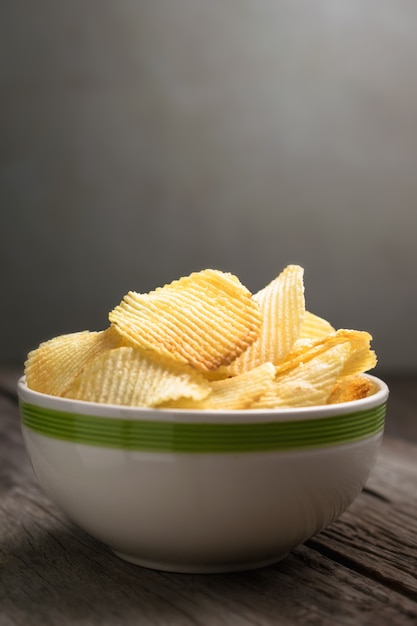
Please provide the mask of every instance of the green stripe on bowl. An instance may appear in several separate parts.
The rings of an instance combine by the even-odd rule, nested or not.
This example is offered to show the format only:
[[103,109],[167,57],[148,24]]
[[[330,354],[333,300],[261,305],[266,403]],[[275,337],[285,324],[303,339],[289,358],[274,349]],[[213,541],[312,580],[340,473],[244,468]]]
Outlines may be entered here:
[[383,429],[386,409],[386,402],[374,408],[325,418],[279,422],[239,423],[182,423],[157,420],[129,420],[74,414],[40,407],[21,401],[20,406],[23,425],[35,432],[49,437],[74,443],[141,451],[206,453],[251,452],[308,448],[351,442],[374,435]]

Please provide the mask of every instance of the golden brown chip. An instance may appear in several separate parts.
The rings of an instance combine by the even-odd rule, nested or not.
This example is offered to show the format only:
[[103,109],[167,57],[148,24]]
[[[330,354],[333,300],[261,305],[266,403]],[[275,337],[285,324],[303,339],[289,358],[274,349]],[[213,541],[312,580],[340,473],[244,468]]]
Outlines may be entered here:
[[250,408],[256,400],[266,393],[272,387],[275,374],[275,366],[270,363],[265,363],[260,366],[242,374],[229,378],[211,382],[211,392],[205,399],[194,401],[196,400],[183,399],[165,404],[164,407],[177,408],[213,410],[241,410]]
[[66,392],[64,397],[93,402],[133,406],[154,407],[169,400],[175,400],[182,397],[199,400],[208,395],[210,391],[209,384],[200,373],[186,365],[169,365],[165,362],[160,363],[132,347],[120,347],[108,351],[100,355],[88,364]]
[[259,334],[262,321],[259,306],[252,298],[250,293],[235,276],[216,270],[204,270],[180,279],[146,294],[129,292],[120,304],[109,315],[109,319],[116,329],[133,346],[144,353],[149,350],[175,362],[188,363],[197,369],[203,371],[213,370],[232,361],[255,341]]
[[77,375],[81,372],[88,362],[102,352],[121,345],[123,340],[110,326],[107,330],[94,332],[82,331],[58,336],[45,342],[41,343],[39,347],[29,353],[25,365],[26,382],[29,388],[39,392],[57,396],[63,395]]
[[376,389],[375,385],[368,377],[361,375],[354,375],[345,377],[336,382],[327,400],[328,404],[347,402],[367,397],[375,393]]
[[252,297],[260,306],[263,321],[260,336],[250,347],[226,369],[229,374],[234,375],[247,371],[266,362],[270,362],[276,365],[282,362],[293,346],[299,335],[305,312],[303,270],[299,265],[289,265],[270,283]]
[[346,342],[328,348],[305,363],[300,363],[293,369],[283,374],[277,375],[273,389],[263,396],[254,404],[253,408],[268,408],[299,407],[325,404],[343,368],[344,364],[350,353],[350,343]]

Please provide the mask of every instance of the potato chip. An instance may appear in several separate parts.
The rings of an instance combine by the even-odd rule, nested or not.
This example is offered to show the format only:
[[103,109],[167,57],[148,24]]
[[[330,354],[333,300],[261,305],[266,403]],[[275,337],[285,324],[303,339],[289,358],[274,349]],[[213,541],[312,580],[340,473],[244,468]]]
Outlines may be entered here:
[[169,365],[165,362],[159,363],[148,355],[144,355],[133,347],[123,347],[111,349],[97,357],[88,364],[66,392],[65,397],[93,402],[133,406],[154,407],[169,400],[175,400],[179,398],[192,398],[196,400],[201,400],[210,393],[209,384],[200,373],[188,366],[182,365]]
[[301,327],[299,336],[298,340],[311,339],[318,339],[335,332],[335,328],[326,320],[308,311],[306,311]]
[[163,407],[194,409],[217,410],[241,410],[250,408],[255,401],[271,389],[275,375],[275,366],[269,362],[262,365],[242,374],[229,378],[212,382],[211,385],[211,392],[208,396],[201,400],[187,400],[182,399],[175,402],[168,403]]
[[130,291],[108,315],[112,326],[100,332],[85,331],[60,336],[44,343],[29,353],[25,366],[26,381],[29,388],[48,394],[98,402],[149,407],[219,410],[308,406],[319,404],[344,402],[365,397],[373,392],[373,383],[363,373],[375,367],[377,360],[371,345],[372,336],[364,331],[334,328],[328,321],[305,309],[303,271],[299,265],[288,265],[275,279],[253,296],[234,275],[211,269],[193,273],[144,295]]
[[314,341],[310,340],[306,343],[296,342],[294,349],[287,356],[285,360],[277,369],[277,375],[283,374],[295,368],[298,364],[307,362],[321,353],[325,351],[330,347],[343,343],[348,342],[350,346],[350,353],[349,358],[345,360],[344,369],[341,375],[348,375],[360,373],[372,368],[376,362],[375,354],[370,348],[371,335],[364,331],[340,329],[335,332]]
[[336,403],[347,402],[367,397],[375,392],[376,388],[375,384],[370,379],[363,375],[353,375],[344,377],[337,381],[332,390],[326,402],[330,404]]
[[289,265],[270,283],[264,288],[253,296],[254,300],[259,303],[263,321],[260,337],[238,358],[227,368],[228,374],[235,375],[249,370],[266,362],[271,362],[276,365],[283,361],[286,355],[290,351],[299,335],[305,312],[303,270],[299,265]]
[[57,396],[63,395],[74,379],[83,369],[89,361],[102,352],[120,345],[123,339],[110,327],[103,331],[82,331],[58,336],[45,342],[41,343],[39,347],[29,353],[25,365],[25,374],[28,387],[39,392]]
[[133,346],[144,353],[148,350],[163,357],[179,363],[188,363],[197,369],[203,371],[213,370],[232,361],[254,342],[259,335],[262,322],[259,306],[252,298],[250,293],[234,275],[214,270],[204,270],[180,279],[146,294],[129,292],[120,304],[109,315],[109,319],[119,333]]
[[350,347],[348,341],[344,343],[330,347],[305,363],[300,363],[293,369],[276,377],[273,389],[267,393],[254,403],[253,408],[259,408],[298,407],[325,404],[337,380],[350,353]]
[[342,376],[351,376],[368,371],[376,366],[377,362],[376,354],[370,347],[372,336],[368,333],[364,331],[357,331],[340,329],[337,333],[338,337],[348,336],[351,346],[351,353],[349,358],[346,363],[342,372]]

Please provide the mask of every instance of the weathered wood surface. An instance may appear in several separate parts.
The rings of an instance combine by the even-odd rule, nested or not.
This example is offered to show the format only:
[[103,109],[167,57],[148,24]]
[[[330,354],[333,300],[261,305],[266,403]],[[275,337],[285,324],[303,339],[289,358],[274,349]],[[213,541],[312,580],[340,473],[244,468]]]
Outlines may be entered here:
[[[225,626],[315,625],[334,626],[417,625],[417,444],[386,437],[376,465],[364,491],[342,517],[327,529],[297,549],[285,560],[273,566],[250,572],[223,575],[180,575],[147,570],[121,561],[101,545],[70,523],[39,489],[22,444],[15,393],[16,373],[2,369],[0,377],[0,626],[19,625],[66,626],[75,624],[109,626],[134,625]],[[395,409],[395,427],[401,434],[401,415],[406,414],[407,439],[417,438],[417,408],[403,397],[391,402]],[[408,381],[410,394],[415,393],[416,382]]]

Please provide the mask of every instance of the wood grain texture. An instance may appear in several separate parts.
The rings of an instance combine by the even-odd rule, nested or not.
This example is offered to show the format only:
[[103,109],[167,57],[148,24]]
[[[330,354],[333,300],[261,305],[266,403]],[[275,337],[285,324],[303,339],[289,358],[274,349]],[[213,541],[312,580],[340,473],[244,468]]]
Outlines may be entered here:
[[148,570],[124,562],[71,523],[49,500],[40,489],[31,469],[22,443],[17,405],[12,393],[0,394],[0,592],[0,625],[70,626],[74,624],[112,626],[126,625],[231,626],[313,625],[334,626],[413,625],[417,623],[417,446],[387,437],[366,488],[344,515],[327,529],[295,550],[288,558],[272,566],[251,572],[216,575],[181,575]]

